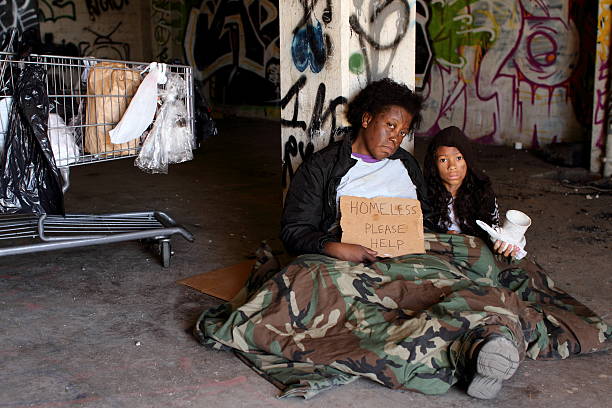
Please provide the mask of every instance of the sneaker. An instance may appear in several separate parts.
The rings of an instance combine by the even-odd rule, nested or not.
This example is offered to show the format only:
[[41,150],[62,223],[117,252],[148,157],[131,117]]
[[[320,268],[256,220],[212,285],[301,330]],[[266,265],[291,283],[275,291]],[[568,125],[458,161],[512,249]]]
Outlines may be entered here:
[[495,397],[501,389],[502,385],[502,381],[511,378],[517,370],[520,360],[518,351],[514,343],[506,338],[500,336],[487,341],[481,348],[478,353],[476,361],[476,373],[469,386],[467,392],[472,397],[483,399],[490,399]]
[[491,399],[495,398],[501,389],[503,381],[502,380],[483,376],[479,374],[475,374],[474,378],[472,379],[467,390],[468,395],[480,399]]

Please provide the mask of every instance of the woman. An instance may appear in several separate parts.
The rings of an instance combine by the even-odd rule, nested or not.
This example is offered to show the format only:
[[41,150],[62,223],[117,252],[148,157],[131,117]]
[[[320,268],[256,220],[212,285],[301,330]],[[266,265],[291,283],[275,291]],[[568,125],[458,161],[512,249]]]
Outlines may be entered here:
[[348,106],[348,120],[352,126],[352,133],[341,142],[337,142],[314,154],[299,167],[287,193],[281,224],[281,238],[287,250],[295,254],[324,254],[342,260],[357,262],[373,262],[376,258],[376,251],[360,245],[341,243],[338,216],[339,196],[351,195],[369,198],[378,196],[412,198],[420,201],[425,220],[430,215],[424,180],[417,162],[412,155],[400,147],[402,139],[420,124],[422,100],[406,86],[387,78],[371,83],[362,90]]
[[[434,136],[428,146],[424,162],[424,171],[432,207],[432,221],[435,230],[452,234],[460,233],[479,237],[488,243],[488,234],[476,224],[476,220],[481,220],[494,227],[499,226],[499,214],[495,195],[489,178],[477,168],[469,140],[459,128],[452,126],[442,130]],[[520,247],[497,240],[492,248],[499,253],[508,256],[516,256]]]

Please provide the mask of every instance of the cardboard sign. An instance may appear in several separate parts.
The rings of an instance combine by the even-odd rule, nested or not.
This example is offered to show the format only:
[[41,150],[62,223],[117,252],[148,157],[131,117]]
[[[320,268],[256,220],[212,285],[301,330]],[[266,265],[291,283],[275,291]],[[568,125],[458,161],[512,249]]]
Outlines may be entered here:
[[340,204],[342,243],[358,244],[376,251],[380,257],[393,257],[415,253],[425,253],[423,225],[423,217],[419,200],[403,198],[377,197],[370,199],[352,196],[340,196]]

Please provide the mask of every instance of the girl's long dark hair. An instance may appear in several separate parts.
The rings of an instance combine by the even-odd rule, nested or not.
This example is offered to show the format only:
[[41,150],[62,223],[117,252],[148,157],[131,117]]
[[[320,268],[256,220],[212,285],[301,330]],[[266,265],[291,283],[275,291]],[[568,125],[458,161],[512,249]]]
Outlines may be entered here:
[[424,162],[424,175],[427,183],[429,196],[432,206],[432,221],[440,232],[447,232],[451,225],[451,221],[449,217],[448,206],[452,199],[451,194],[446,189],[439,175],[436,164],[436,152],[439,146],[456,147],[462,154],[467,166],[466,176],[456,195],[454,202],[454,212],[462,233],[480,237],[486,240],[489,235],[474,222],[479,219],[493,226],[498,225],[499,221],[496,209],[495,195],[489,178],[479,170],[474,159],[470,141],[459,128],[452,126],[437,133],[429,143]]

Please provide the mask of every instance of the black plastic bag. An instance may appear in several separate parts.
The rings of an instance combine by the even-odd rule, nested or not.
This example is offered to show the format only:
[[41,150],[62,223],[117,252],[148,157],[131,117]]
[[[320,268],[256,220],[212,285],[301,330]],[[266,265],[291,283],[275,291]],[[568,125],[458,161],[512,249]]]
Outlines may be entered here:
[[43,67],[26,63],[18,76],[13,95],[13,101],[10,115],[9,130],[6,137],[2,163],[0,170],[0,213],[33,213],[64,214],[64,208],[61,176],[56,166],[47,132],[49,109],[49,101],[46,89],[46,71]]
[[217,136],[218,132],[217,126],[213,118],[211,109],[206,99],[197,86],[196,85],[194,94],[195,112],[194,122],[195,128],[196,147],[200,147],[202,142],[210,137]]

